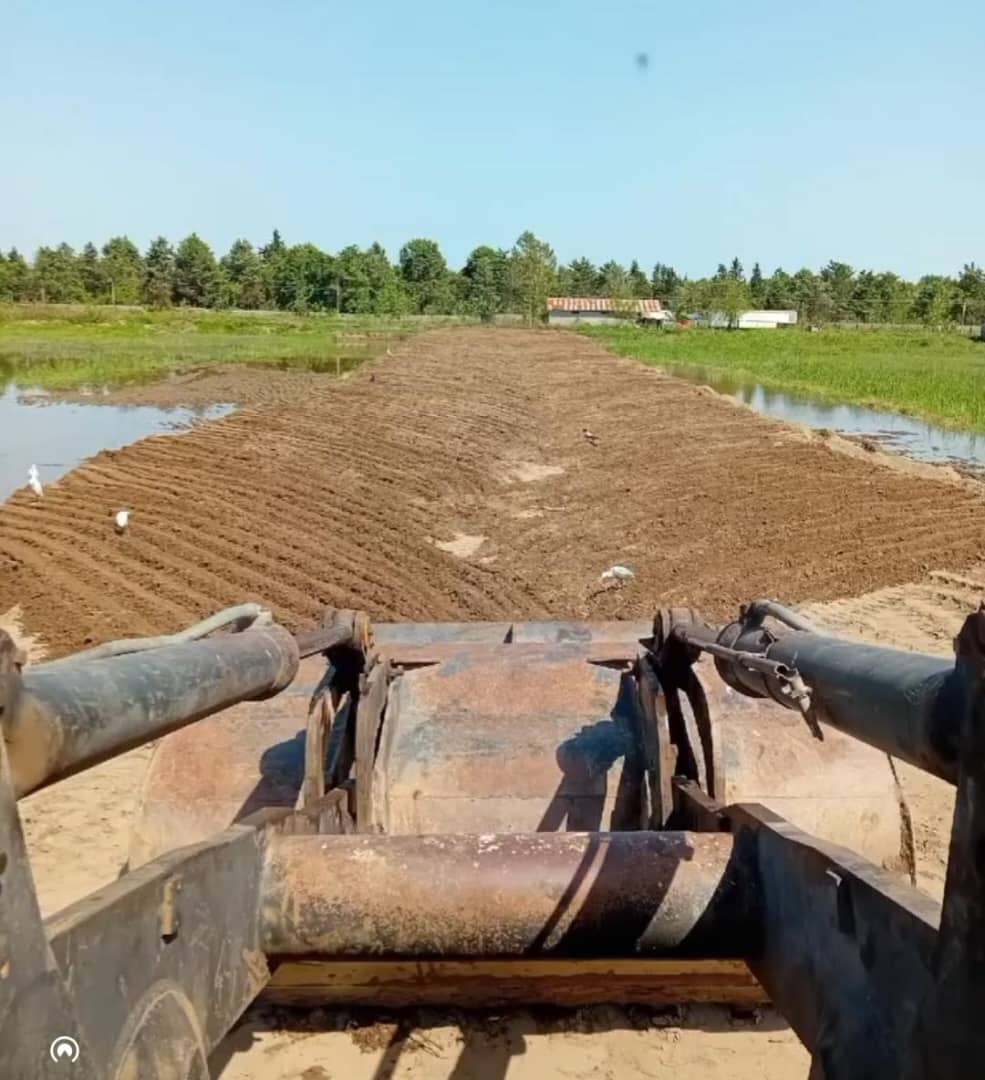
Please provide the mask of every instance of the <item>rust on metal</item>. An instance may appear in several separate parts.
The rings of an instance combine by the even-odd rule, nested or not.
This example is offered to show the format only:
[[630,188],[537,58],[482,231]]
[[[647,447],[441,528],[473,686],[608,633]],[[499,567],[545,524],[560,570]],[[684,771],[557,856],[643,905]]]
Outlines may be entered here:
[[344,609],[330,609],[326,614],[320,627],[300,632],[295,637],[300,656],[304,658],[340,647],[350,646],[364,653],[368,651],[372,642],[372,629],[369,619],[364,612]]
[[327,739],[335,718],[335,708],[331,694],[325,686],[317,693],[309,708],[306,727],[304,754],[304,779],[299,798],[299,806],[304,807],[315,802],[325,794],[326,751]]
[[696,782],[675,777],[673,781],[674,808],[675,820],[681,823],[685,828],[705,832],[729,831],[729,825],[725,808],[707,795]]
[[[394,665],[413,667],[444,663],[465,656],[481,655],[483,648],[495,649],[495,646],[485,646],[466,641],[381,645],[380,652],[388,657]],[[584,662],[602,664],[630,664],[636,656],[636,648],[632,642],[609,642],[602,640],[583,643],[574,641],[565,647],[578,651]],[[541,641],[511,643],[507,646],[518,661],[522,658],[543,655],[546,646]]]
[[264,807],[294,809],[303,782],[305,733],[309,701],[325,670],[325,660],[319,656],[303,660],[293,683],[276,697],[260,702],[242,703],[171,734],[157,744],[146,774],[139,815],[131,840],[129,858],[131,869],[181,845],[202,841]]
[[384,721],[384,712],[390,679],[390,665],[388,660],[384,659],[373,667],[366,679],[366,687],[360,697],[356,718],[355,761],[356,825],[359,832],[374,832],[373,809],[373,775],[378,738],[381,726]]
[[646,656],[640,658],[636,672],[637,690],[641,716],[640,739],[645,759],[646,776],[648,781],[649,811],[648,828],[661,829],[668,823],[673,807],[671,779],[675,772],[676,754],[671,744],[666,701],[660,679]]
[[592,663],[590,649],[578,646],[522,645],[472,645],[439,664],[407,672],[394,683],[380,756],[387,780],[381,817],[390,833],[581,831],[638,828],[645,824],[635,685],[630,673]]
[[276,693],[291,683],[298,669],[298,652],[291,635],[280,626],[267,627],[71,665],[41,665],[26,670],[14,706],[1,718],[16,790],[20,796],[180,728],[238,702]]
[[721,804],[754,803],[767,807],[804,831],[836,843],[851,837],[854,849],[877,865],[893,864],[901,858],[900,801],[892,770],[884,754],[835,730],[828,730],[823,744],[814,739],[798,715],[767,700],[751,698],[737,692],[717,678],[713,665],[702,659],[694,668],[706,695],[712,723],[716,801]]
[[731,862],[731,836],[675,833],[627,832],[606,834],[578,834],[274,837],[268,849],[263,892],[263,938],[267,954],[314,954],[357,957],[627,956],[681,952],[709,957],[741,956],[749,913],[738,900],[739,870]]

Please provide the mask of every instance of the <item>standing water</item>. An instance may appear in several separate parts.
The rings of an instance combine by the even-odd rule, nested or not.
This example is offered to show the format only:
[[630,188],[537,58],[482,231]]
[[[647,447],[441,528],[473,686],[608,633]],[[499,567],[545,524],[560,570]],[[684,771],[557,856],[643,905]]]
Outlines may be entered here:
[[920,460],[981,468],[985,468],[985,434],[949,429],[900,413],[849,404],[829,404],[807,396],[772,390],[757,383],[743,383],[700,367],[660,366],[667,374],[710,387],[718,392],[734,397],[762,413],[782,420],[851,435],[867,436],[891,449],[896,449]]
[[222,404],[200,407],[159,407],[133,405],[77,403],[49,400],[42,391],[25,390],[10,383],[4,388],[0,385],[0,500],[4,500],[16,489],[27,484],[29,466],[36,463],[42,484],[50,483],[91,455],[103,449],[115,449],[148,435],[179,430],[198,420],[212,419],[228,413],[235,406]]

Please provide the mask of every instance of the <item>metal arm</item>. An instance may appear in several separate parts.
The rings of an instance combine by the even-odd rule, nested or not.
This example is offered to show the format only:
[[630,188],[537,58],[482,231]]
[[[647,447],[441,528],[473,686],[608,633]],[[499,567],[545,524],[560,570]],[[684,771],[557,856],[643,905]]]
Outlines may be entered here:
[[[792,627],[810,624],[772,602],[757,601],[744,608],[739,620],[721,627],[710,626],[687,613],[667,613],[658,622],[653,648],[673,652],[675,642],[689,650],[712,654],[720,677],[737,692],[753,697],[770,698],[785,707],[804,711],[809,701],[808,722],[820,720],[883,751],[953,783],[957,782],[960,717],[968,688],[953,662],[946,658],[844,640]],[[764,625],[765,616],[781,617],[785,625],[773,630]],[[808,699],[800,688],[801,684],[809,693]]]

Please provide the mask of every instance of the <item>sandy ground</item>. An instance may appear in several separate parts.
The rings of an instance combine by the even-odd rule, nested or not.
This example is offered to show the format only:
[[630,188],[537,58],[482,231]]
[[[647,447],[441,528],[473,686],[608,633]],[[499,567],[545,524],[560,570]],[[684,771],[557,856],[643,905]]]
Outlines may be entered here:
[[[943,470],[914,467],[766,420],[696,388],[611,357],[567,334],[471,330],[427,335],[342,382],[267,373],[277,388],[263,404],[254,373],[238,399],[257,402],[178,438],[151,438],[117,452],[98,455],[48,490],[42,506],[20,493],[0,509],[0,613],[20,602],[24,627],[56,653],[116,634],[165,630],[233,600],[264,596],[289,625],[308,623],[327,604],[362,606],[378,617],[639,616],[667,603],[688,603],[724,615],[740,600],[763,592],[797,602],[838,633],[946,654],[962,618],[985,590],[981,490]],[[600,1007],[562,1014],[518,1009],[485,1017],[424,1009],[397,1017],[356,1011],[293,1013],[253,1007],[215,1055],[212,1072],[224,1080],[560,1077],[686,1076],[751,1080],[807,1076],[807,1056],[791,1032],[768,1010],[754,1022],[712,1006],[668,1012]],[[20,803],[44,910],[51,913],[119,873],[150,750],[144,747]],[[940,895],[952,793],[910,769],[901,778],[915,818],[919,886]],[[598,589],[598,572],[612,562],[629,562],[638,577],[624,590]],[[134,528],[121,539],[107,529],[106,505],[134,506]],[[173,395],[218,394],[205,377],[171,388]],[[598,447],[581,438],[583,425],[601,435]]]

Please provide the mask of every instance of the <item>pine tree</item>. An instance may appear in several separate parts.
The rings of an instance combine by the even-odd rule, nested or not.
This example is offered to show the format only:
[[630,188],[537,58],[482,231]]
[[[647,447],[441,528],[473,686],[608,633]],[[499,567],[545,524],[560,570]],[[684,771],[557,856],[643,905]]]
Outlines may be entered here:
[[109,301],[114,304],[136,304],[140,297],[143,265],[139,250],[127,236],[118,236],[110,239],[102,248],[103,266],[108,283]]
[[766,289],[764,280],[759,263],[755,262],[749,278],[749,287],[751,296],[753,303],[759,307],[763,306],[765,302]]
[[197,234],[193,233],[179,243],[174,260],[174,282],[173,295],[176,303],[200,307],[209,307],[216,303],[219,283],[216,260],[210,247]]
[[247,240],[239,239],[232,244],[228,253],[220,261],[220,269],[225,279],[224,290],[228,306],[251,310],[265,307],[269,302],[269,282],[264,261]]
[[42,247],[38,250],[34,262],[34,274],[40,299],[44,302],[55,303],[73,303],[82,302],[86,299],[82,276],[80,261],[73,248],[65,242],[56,248]]
[[11,300],[18,302],[30,301],[36,297],[36,287],[33,271],[22,254],[13,246],[6,255],[6,289]]
[[89,241],[84,247],[79,260],[81,277],[87,301],[94,303],[105,303],[107,296],[107,277],[98,251],[95,245]]
[[634,259],[630,265],[629,272],[630,289],[633,296],[638,299],[646,299],[651,297],[651,284],[641,269],[637,260]]
[[145,256],[142,286],[142,298],[144,303],[152,307],[167,307],[173,303],[174,275],[174,251],[169,242],[163,237],[159,237],[151,243]]

